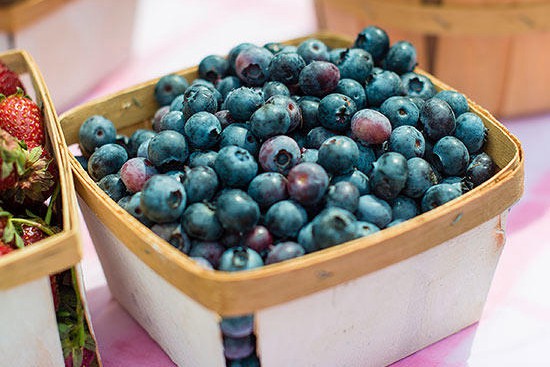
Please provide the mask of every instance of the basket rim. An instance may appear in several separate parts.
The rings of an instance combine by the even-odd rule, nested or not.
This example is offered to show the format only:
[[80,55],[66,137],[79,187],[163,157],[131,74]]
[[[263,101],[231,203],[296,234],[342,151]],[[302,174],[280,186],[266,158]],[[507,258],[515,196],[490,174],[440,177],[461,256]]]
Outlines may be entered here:
[[69,158],[64,148],[65,143],[54,106],[41,73],[32,57],[26,51],[15,49],[0,53],[0,60],[19,74],[29,74],[36,95],[35,102],[42,107],[45,130],[49,138],[53,155],[58,165],[62,213],[62,230],[54,235],[44,239],[32,245],[15,251],[7,255],[0,257],[0,290],[9,288],[23,284],[32,280],[68,269],[78,263],[82,257],[80,240],[76,199],[76,194],[70,168]]
[[[77,192],[88,205],[108,209],[112,213],[94,213],[99,216],[106,215],[123,225],[124,232],[111,221],[103,222],[111,229],[127,236],[120,239],[126,247],[170,283],[208,308],[224,315],[239,315],[274,305],[342,283],[385,267],[431,248],[502,213],[521,197],[523,190],[523,152],[519,140],[511,134],[489,113],[469,99],[471,109],[504,138],[514,153],[505,166],[488,181],[451,202],[402,223],[369,236],[283,262],[244,272],[232,273],[204,269],[160,238],[121,208],[100,189],[82,168],[71,153],[70,156],[71,166],[76,179]],[[61,115],[60,120],[65,135],[75,116],[96,106],[111,102],[135,99],[135,94],[154,85],[159,77],[76,107]],[[284,44],[296,44],[311,36],[326,42],[342,46],[352,44],[348,37],[325,33],[318,33],[283,42]],[[443,234],[433,233],[437,240],[431,238],[420,243],[418,239],[419,228],[445,223]],[[289,286],[291,279],[303,277],[309,284],[303,287]],[[453,89],[427,73],[416,71],[430,77],[439,89]],[[257,288],[276,286],[282,287],[268,296]],[[197,66],[177,72],[181,74],[196,74]],[[352,267],[359,262],[354,259],[355,255],[362,260],[371,257],[375,260]],[[413,245],[399,246],[395,245],[406,239],[414,241]],[[239,301],[240,294],[249,302]],[[478,218],[472,218],[472,213],[479,214]],[[348,274],[338,270],[344,267]],[[502,192],[507,192],[507,197],[502,197]],[[467,220],[461,217],[468,214]],[[490,204],[490,200],[498,202]],[[359,271],[355,268],[364,267]]]

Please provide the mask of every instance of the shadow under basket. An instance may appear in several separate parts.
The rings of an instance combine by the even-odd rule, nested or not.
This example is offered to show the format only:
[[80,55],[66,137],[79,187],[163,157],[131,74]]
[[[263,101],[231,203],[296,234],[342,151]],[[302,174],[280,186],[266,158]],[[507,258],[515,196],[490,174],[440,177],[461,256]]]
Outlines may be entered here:
[[46,145],[50,150],[58,167],[60,189],[59,206],[62,219],[59,225],[62,229],[59,233],[26,247],[0,257],[0,304],[2,308],[0,315],[0,366],[35,366],[60,367],[65,365],[60,340],[50,285],[49,275],[61,272],[76,265],[81,259],[81,248],[78,224],[76,197],[68,158],[64,149],[64,140],[60,134],[57,117],[41,74],[31,57],[24,51],[14,50],[0,54],[0,60],[29,83],[25,85],[29,94],[34,94],[33,99],[43,111],[44,123],[46,134]]
[[[93,181],[73,157],[71,161],[82,211],[105,272],[112,294],[122,305],[149,333],[179,366],[225,366],[223,341],[219,325],[222,316],[253,314],[257,353],[263,367],[298,366],[378,366],[394,362],[479,320],[504,241],[504,224],[508,208],[519,199],[523,191],[523,155],[519,141],[486,111],[470,101],[470,109],[482,118],[490,134],[486,149],[500,169],[490,180],[459,198],[401,224],[363,238],[284,262],[245,272],[229,273],[205,269],[161,239],[111,200]],[[119,132],[128,134],[139,128],[150,127],[150,120],[158,107],[153,94],[156,79],[73,109],[61,116],[61,124],[68,144],[78,143],[78,131],[82,122],[91,115],[100,114],[113,121]],[[351,44],[350,39],[328,34],[315,34],[330,47],[345,47]],[[178,72],[189,80],[197,79],[197,67]],[[450,89],[446,85],[431,77],[438,89]],[[306,38],[285,42],[296,45]]]

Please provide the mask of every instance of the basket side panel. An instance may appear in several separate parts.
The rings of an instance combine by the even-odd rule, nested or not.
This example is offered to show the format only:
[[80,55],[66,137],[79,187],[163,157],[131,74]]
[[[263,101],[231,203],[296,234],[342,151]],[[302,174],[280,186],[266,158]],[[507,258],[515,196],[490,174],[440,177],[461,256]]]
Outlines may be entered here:
[[49,280],[47,276],[7,290],[0,291],[0,304],[2,308],[0,315],[0,366],[23,367],[62,367],[64,364]]
[[258,312],[256,330],[258,347],[263,366],[268,367],[297,365],[302,366],[334,365],[347,366],[381,366],[394,362],[479,320],[504,241],[503,223],[506,214],[496,217],[467,232],[425,252],[357,279],[299,299],[266,309]]
[[79,198],[80,207],[89,229],[112,293],[119,302],[165,351],[175,363],[182,366],[211,367],[221,367],[225,366],[221,336],[219,326],[219,317],[181,292],[156,273],[144,263],[110,232],[108,228],[97,218],[86,204]]

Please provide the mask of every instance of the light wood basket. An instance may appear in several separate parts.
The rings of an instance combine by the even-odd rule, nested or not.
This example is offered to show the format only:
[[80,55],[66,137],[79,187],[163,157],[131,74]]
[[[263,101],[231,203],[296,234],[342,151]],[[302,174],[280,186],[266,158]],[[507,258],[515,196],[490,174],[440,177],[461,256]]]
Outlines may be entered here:
[[48,13],[53,11],[73,0],[21,0],[10,4],[2,6],[0,6],[0,31],[10,32],[14,32],[38,20],[43,17]]
[[550,54],[545,46],[550,43],[550,1],[546,0],[315,0],[318,25],[321,30],[343,33],[354,36],[368,25],[376,25],[386,30],[392,43],[401,40],[410,40],[417,48],[419,64],[429,72],[444,80],[474,99],[497,116],[509,117],[550,111],[550,96],[547,92],[550,78],[547,68],[550,63]]
[[[523,191],[523,154],[519,141],[485,110],[469,100],[471,110],[481,117],[490,133],[486,150],[494,159],[500,170],[491,179],[470,192],[453,201],[401,224],[372,235],[298,258],[250,271],[235,273],[206,270],[161,239],[115,203],[98,187],[72,156],[71,163],[82,210],[114,296],[146,329],[178,364],[198,366],[223,366],[223,355],[217,323],[221,316],[255,314],[259,353],[264,366],[298,365],[302,366],[315,365],[314,361],[341,361],[342,355],[348,353],[349,365],[365,366],[362,353],[369,352],[369,365],[389,363],[478,320],[502,245],[504,220],[507,209],[519,199]],[[408,345],[393,348],[385,344],[371,343],[378,350],[373,353],[365,346],[361,349],[340,350],[332,356],[326,354],[341,328],[332,331],[330,319],[323,319],[328,349],[310,349],[304,354],[284,342],[290,339],[302,346],[319,339],[320,330],[307,335],[308,325],[295,331],[297,336],[281,338],[283,331],[293,325],[303,325],[308,316],[328,305],[336,303],[333,292],[352,291],[350,302],[360,301],[367,293],[364,282],[385,289],[374,293],[360,311],[361,316],[371,308],[381,313],[389,299],[377,299],[390,288],[400,289],[398,285],[378,278],[399,269],[394,275],[411,272],[411,268],[452,248],[452,261],[441,257],[434,265],[434,272],[454,273],[459,277],[469,274],[479,274],[476,282],[481,288],[475,292],[475,301],[464,294],[464,318],[458,316],[451,327],[437,319],[440,330],[417,338]],[[91,115],[100,114],[113,121],[119,132],[129,134],[139,128],[150,127],[150,120],[158,106],[153,95],[155,79],[72,109],[61,116],[61,125],[68,145],[78,143],[78,131],[82,122]],[[487,247],[493,248],[495,237],[497,251],[491,250],[489,265],[465,265],[463,270],[454,268],[466,258],[474,264]],[[330,47],[346,47],[352,43],[349,38],[328,34],[315,34]],[[177,72],[190,80],[197,78],[197,66]],[[382,334],[392,333],[404,325],[395,325],[395,330],[389,325],[379,325]],[[450,88],[427,73],[439,90]],[[419,281],[418,292],[425,292],[429,280]],[[288,349],[286,361],[274,351]],[[438,305],[422,307],[422,302],[416,308],[426,311]],[[299,38],[285,43],[298,44],[306,38]],[[345,331],[353,338],[349,323]],[[335,325],[347,325],[341,318]],[[480,238],[479,248],[475,243],[476,236]],[[377,327],[371,325],[371,329],[376,335]],[[471,245],[462,244],[465,238]],[[197,340],[205,344],[199,348]]]
[[43,112],[47,146],[51,151],[59,171],[60,195],[62,214],[61,231],[30,246],[17,250],[0,258],[0,302],[3,311],[0,316],[0,351],[0,366],[64,366],[62,351],[60,342],[50,286],[49,275],[63,271],[76,265],[82,257],[78,221],[78,214],[73,180],[67,155],[64,148],[65,144],[64,139],[60,131],[56,113],[40,72],[30,55],[24,51],[13,50],[5,53],[0,53],[0,60],[24,79],[32,83],[33,91],[27,90],[30,94],[34,93],[33,99]]

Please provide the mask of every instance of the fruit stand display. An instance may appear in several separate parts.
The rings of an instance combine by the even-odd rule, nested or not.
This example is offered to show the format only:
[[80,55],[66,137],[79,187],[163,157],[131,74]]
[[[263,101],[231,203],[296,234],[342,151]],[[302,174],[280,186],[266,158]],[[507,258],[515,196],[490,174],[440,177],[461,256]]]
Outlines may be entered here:
[[[325,34],[257,47],[245,44],[234,47],[226,58],[210,54],[199,65],[74,108],[60,118],[67,144],[79,144],[83,156],[71,156],[79,202],[113,295],[179,365],[205,366],[362,365],[386,365],[478,321],[502,247],[507,209],[521,196],[523,188],[523,154],[519,142],[485,110],[430,75],[416,68],[416,52],[409,42],[396,42],[390,48],[386,33],[379,29],[367,29],[355,40]],[[378,41],[365,43],[367,33]],[[293,101],[289,94],[304,95]]]
[[[24,49],[31,53],[39,65],[53,97],[53,101],[58,109],[66,108],[72,105],[124,62],[129,55],[130,51],[137,0],[122,0],[116,1],[100,0],[17,0],[4,4],[0,3],[0,51],[16,48]],[[109,54],[108,62],[103,58]]]
[[546,69],[550,61],[550,54],[541,46],[550,43],[550,2],[546,0],[434,0],[315,0],[319,29],[353,35],[370,24],[377,24],[386,28],[393,39],[409,39],[417,46],[420,63],[426,70],[452,85],[475,100],[497,116],[513,116],[538,113],[550,110],[550,98],[545,91],[550,80]]
[[3,311],[0,321],[0,366],[100,366],[85,304],[81,272],[77,264],[81,258],[80,237],[78,233],[77,212],[74,187],[67,155],[61,148],[65,143],[59,129],[55,111],[41,75],[31,57],[25,51],[11,51],[0,54],[0,213],[0,301]]

